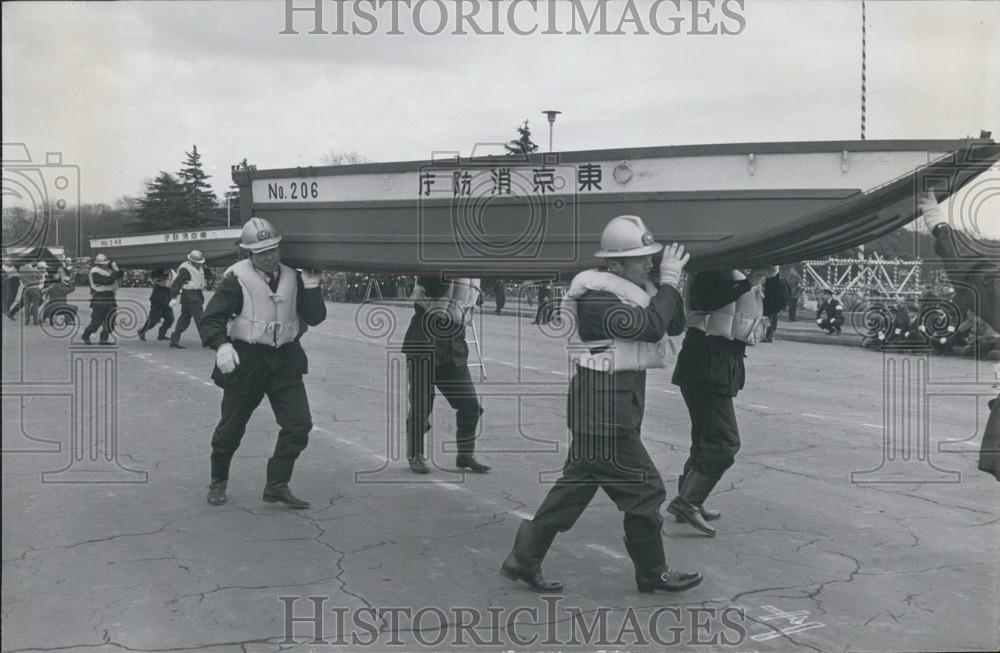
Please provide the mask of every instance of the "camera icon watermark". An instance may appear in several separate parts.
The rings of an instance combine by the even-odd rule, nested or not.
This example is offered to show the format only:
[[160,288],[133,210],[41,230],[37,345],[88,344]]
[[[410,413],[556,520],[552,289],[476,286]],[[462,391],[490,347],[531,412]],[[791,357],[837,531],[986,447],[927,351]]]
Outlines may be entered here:
[[[2,143],[2,184],[4,232],[4,247],[6,253],[26,252],[33,249],[52,245],[59,246],[59,224],[75,217],[74,237],[79,241],[80,171],[79,166],[64,164],[61,152],[47,152],[44,161],[34,162],[25,143]],[[75,250],[80,251],[78,241]]]

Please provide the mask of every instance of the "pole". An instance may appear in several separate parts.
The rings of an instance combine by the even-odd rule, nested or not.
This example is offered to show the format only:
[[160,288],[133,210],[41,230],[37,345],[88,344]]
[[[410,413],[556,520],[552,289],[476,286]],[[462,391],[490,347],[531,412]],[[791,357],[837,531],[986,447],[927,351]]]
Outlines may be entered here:
[[549,125],[549,152],[551,153],[553,150],[553,133],[554,123],[557,115],[561,113],[561,111],[555,110],[544,110],[543,112],[547,117]]
[[231,197],[227,197],[227,227],[231,227]]

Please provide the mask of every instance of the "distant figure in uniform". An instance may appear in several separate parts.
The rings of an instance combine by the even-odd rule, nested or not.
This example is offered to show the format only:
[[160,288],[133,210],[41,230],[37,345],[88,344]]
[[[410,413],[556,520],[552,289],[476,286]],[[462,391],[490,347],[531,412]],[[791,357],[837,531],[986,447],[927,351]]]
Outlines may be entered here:
[[43,292],[46,302],[43,307],[42,316],[43,321],[47,320],[51,326],[55,326],[55,318],[59,316],[63,317],[63,324],[77,324],[78,308],[67,301],[68,295],[75,289],[75,280],[72,266],[65,258],[57,271],[53,284],[52,282]]
[[91,319],[81,336],[82,341],[88,345],[92,344],[90,337],[100,328],[100,337],[99,344],[106,345],[114,344],[109,340],[115,329],[116,296],[119,280],[124,275],[116,263],[112,261],[103,253],[99,253],[95,258],[92,266],[88,274],[88,278],[91,294]]
[[828,289],[822,290],[823,300],[820,304],[817,310],[816,324],[830,335],[841,333],[841,327],[844,322],[843,310],[839,300],[834,297],[832,290]]
[[797,314],[798,305],[801,294],[802,286],[802,281],[801,277],[794,266],[788,265],[782,273],[782,276],[788,284],[788,296],[787,309],[789,322],[795,322]]
[[537,285],[538,301],[538,305],[535,317],[531,324],[547,324],[551,318],[551,309],[550,302],[552,295],[552,291],[551,284],[546,281]]
[[[674,244],[664,250],[638,216],[626,215],[612,219],[602,232],[601,249],[594,255],[606,260],[607,268],[583,271],[574,278],[564,301],[565,310],[576,314],[576,331],[570,351],[576,350],[576,370],[569,385],[567,424],[573,435],[563,472],[532,518],[521,522],[512,551],[499,571],[507,579],[523,581],[538,592],[559,592],[563,583],[544,579],[540,566],[557,533],[569,530],[601,488],[624,514],[625,547],[634,565],[636,585],[641,592],[686,590],[702,582],[701,574],[670,570],[665,561],[660,510],[666,495],[662,479],[640,440],[645,398],[646,369],[664,367],[668,361],[668,335],[680,335],[684,326],[684,310],[679,288],[682,271],[689,258],[682,246]],[[654,267],[652,256],[663,251],[655,285],[649,276]]]
[[179,298],[181,313],[170,339],[170,347],[182,349],[186,347],[180,344],[181,336],[193,320],[197,330],[199,329],[203,314],[204,297],[203,292],[206,286],[204,266],[205,258],[199,250],[193,250],[187,255],[187,260],[180,265],[175,279],[172,284],[170,290],[171,298],[170,307],[175,306]]
[[680,522],[686,522],[706,535],[714,536],[717,530],[706,522],[720,518],[719,512],[708,508],[703,504],[727,469],[732,466],[741,444],[733,400],[744,386],[746,348],[762,341],[768,320],[763,316],[767,308],[762,286],[767,278],[778,273],[777,267],[751,270],[748,276],[738,270],[707,271],[698,273],[690,282],[688,296],[689,312],[684,340],[671,381],[679,387],[691,419],[691,447],[679,481],[679,492],[666,509]]
[[17,268],[9,260],[4,259],[2,263],[2,310],[4,315],[13,320],[11,309],[17,298],[20,283]]
[[309,327],[319,325],[326,318],[326,309],[319,284],[321,275],[298,271],[280,262],[279,244],[281,236],[269,221],[254,216],[244,225],[239,246],[250,255],[230,267],[204,312],[200,332],[203,344],[216,350],[216,365],[212,375],[213,381],[224,390],[220,420],[212,436],[211,477],[207,500],[210,505],[217,506],[225,503],[231,460],[239,446],[250,418],[266,394],[280,429],[274,453],[267,463],[266,483],[262,498],[266,502],[280,502],[294,509],[310,508],[309,502],[296,497],[288,487],[296,459],[307,445],[312,422],[303,376],[308,370],[308,360],[299,340]]
[[506,287],[504,279],[498,279],[495,284],[495,313],[500,314],[506,303]]
[[154,328],[162,319],[162,323],[159,328],[157,340],[169,340],[166,334],[175,319],[171,305],[171,295],[170,272],[167,268],[160,268],[151,272],[152,291],[149,299],[150,305],[149,315],[145,323],[138,333],[139,340],[145,341],[145,334]]
[[777,328],[779,313],[787,306],[790,289],[789,284],[781,277],[780,273],[765,280],[763,288],[765,304],[765,315],[768,319],[768,324],[763,341],[769,343],[773,342],[773,336]]
[[[920,198],[919,205],[925,226],[935,238],[935,251],[941,258],[950,281],[955,288],[955,294],[952,300],[962,313],[969,311],[976,313],[994,330],[1000,331],[1000,264],[995,257],[974,250],[956,234],[938,205],[934,193],[926,193]],[[1000,395],[989,402],[990,412],[982,440],[978,468],[1000,480]]]
[[465,307],[469,305],[473,290],[468,279],[445,280],[430,276],[418,278],[413,294],[414,312],[404,338],[402,350],[407,360],[408,412],[407,423],[407,455],[411,471],[420,474],[429,473],[425,453],[425,434],[430,430],[436,387],[456,411],[456,467],[478,473],[487,473],[491,467],[481,463],[474,456],[476,432],[483,411],[468,366],[469,349],[466,339]]

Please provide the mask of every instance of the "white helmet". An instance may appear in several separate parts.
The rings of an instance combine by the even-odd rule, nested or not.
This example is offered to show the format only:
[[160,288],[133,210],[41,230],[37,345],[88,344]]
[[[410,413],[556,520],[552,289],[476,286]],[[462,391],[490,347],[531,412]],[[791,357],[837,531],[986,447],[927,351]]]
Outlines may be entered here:
[[253,216],[242,228],[240,247],[254,253],[266,251],[277,247],[281,240],[281,236],[268,220]]
[[99,265],[109,265],[110,261],[106,254],[102,253],[98,253],[94,259],[94,264]]
[[47,262],[43,261],[39,261],[37,265],[38,270],[39,269],[48,269],[48,267]]
[[205,263],[205,258],[202,253],[198,250],[192,250],[187,257],[188,261],[194,263],[201,264]]
[[640,256],[656,254],[663,249],[663,245],[656,242],[653,235],[646,226],[640,217],[632,215],[622,215],[611,219],[603,231],[601,238],[601,249],[593,255],[600,258],[610,258]]

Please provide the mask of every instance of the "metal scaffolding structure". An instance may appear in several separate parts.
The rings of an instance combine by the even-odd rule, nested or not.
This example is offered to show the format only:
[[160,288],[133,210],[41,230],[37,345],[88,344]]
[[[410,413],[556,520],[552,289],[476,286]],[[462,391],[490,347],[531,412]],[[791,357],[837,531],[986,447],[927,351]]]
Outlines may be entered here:
[[847,294],[856,294],[864,297],[879,296],[896,298],[917,297],[921,295],[921,282],[922,260],[885,259],[876,253],[866,258],[863,253],[857,258],[832,258],[824,260],[803,261],[803,289],[812,294],[829,288],[838,297]]

